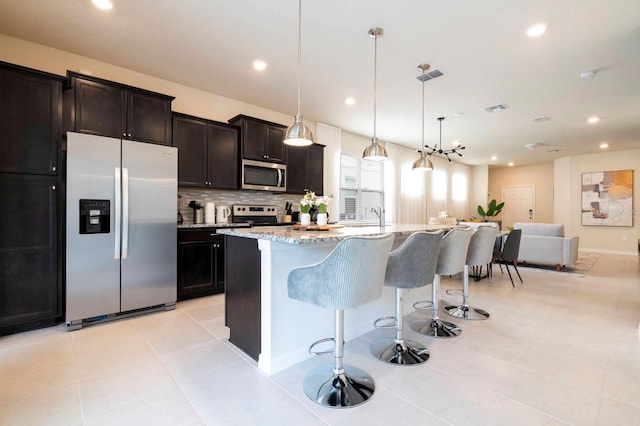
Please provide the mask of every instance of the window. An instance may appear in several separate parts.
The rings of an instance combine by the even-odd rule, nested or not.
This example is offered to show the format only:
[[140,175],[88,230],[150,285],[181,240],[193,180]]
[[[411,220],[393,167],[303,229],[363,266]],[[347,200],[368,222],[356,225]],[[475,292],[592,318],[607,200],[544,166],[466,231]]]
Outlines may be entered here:
[[434,200],[442,200],[446,201],[447,197],[447,175],[445,171],[441,170],[433,170],[432,173],[432,196]]
[[341,153],[340,162],[340,221],[347,222],[363,222],[378,223],[378,217],[371,210],[376,209],[383,204],[384,172],[384,163],[363,159],[349,154]]
[[460,173],[457,173],[452,176],[452,200],[457,201],[467,201],[467,181],[466,176]]

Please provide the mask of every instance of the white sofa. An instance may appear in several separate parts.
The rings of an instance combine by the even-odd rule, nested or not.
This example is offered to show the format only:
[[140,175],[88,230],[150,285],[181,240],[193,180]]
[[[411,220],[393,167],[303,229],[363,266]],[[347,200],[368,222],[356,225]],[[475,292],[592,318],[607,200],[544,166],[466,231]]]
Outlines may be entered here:
[[522,234],[518,258],[518,262],[525,263],[547,265],[555,265],[557,270],[565,266],[570,266],[577,260],[579,244],[579,237],[564,237],[564,225],[560,224],[532,223],[514,223],[514,229],[522,229]]

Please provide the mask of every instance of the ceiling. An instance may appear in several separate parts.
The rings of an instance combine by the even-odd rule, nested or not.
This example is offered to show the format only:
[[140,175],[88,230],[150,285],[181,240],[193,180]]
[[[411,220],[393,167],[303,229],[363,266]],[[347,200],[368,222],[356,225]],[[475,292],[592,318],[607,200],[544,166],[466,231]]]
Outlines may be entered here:
[[[443,116],[442,145],[448,149],[455,138],[467,146],[458,160],[466,164],[519,165],[538,163],[569,155],[598,152],[601,141],[609,142],[609,150],[640,149],[640,0],[533,0],[529,1],[485,0],[430,1],[422,0],[304,0],[302,12],[302,113],[306,120],[323,122],[371,138],[373,131],[373,71],[374,43],[367,30],[378,25],[386,32],[378,41],[377,138],[417,149],[421,141],[422,83],[417,80],[419,63],[428,63],[445,74],[425,83],[425,143],[433,145],[439,142],[438,116]],[[287,114],[296,115],[298,2],[294,0],[113,0],[113,11],[98,11],[89,0],[44,1],[40,0],[0,0],[0,33],[32,41]],[[540,21],[549,24],[543,37],[532,39],[523,34],[527,27]],[[268,62],[268,68],[260,74],[251,67],[255,58]],[[484,109],[501,103],[509,108],[491,113]],[[594,114],[602,118],[597,124],[587,124],[586,119]],[[579,78],[585,70],[597,71],[592,79]],[[349,95],[357,100],[351,107],[343,102]],[[549,121],[534,122],[534,118],[547,117]]]

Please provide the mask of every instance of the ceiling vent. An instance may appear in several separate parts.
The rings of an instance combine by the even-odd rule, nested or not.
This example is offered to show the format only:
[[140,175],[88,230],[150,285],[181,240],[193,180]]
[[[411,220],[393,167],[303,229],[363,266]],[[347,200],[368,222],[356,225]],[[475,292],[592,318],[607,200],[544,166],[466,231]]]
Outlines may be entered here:
[[538,123],[541,122],[549,121],[550,120],[549,117],[543,116],[539,117],[537,117],[533,119],[533,121]]
[[489,112],[493,112],[507,109],[509,107],[505,104],[500,104],[485,108],[486,111]]
[[556,145],[547,144],[543,143],[533,143],[531,144],[527,144],[526,143],[525,148],[531,151],[539,150],[543,150],[545,152],[550,153],[562,151],[560,147]]
[[427,72],[416,77],[419,80],[423,82],[426,81],[442,76],[444,74],[439,70],[432,70],[434,71]]

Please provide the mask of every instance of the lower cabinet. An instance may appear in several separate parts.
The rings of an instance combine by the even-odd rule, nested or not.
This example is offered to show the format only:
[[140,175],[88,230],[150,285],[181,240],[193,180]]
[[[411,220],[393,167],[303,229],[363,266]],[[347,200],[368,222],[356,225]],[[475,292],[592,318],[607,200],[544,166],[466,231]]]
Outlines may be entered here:
[[59,203],[60,190],[57,178],[34,175],[8,174],[0,174],[0,198],[2,205],[0,212],[0,336],[53,325],[62,320],[62,302],[61,269],[58,257],[59,249],[57,208]]
[[215,229],[178,229],[178,270],[177,297],[178,301],[220,293],[224,292],[225,286],[224,253],[224,236],[215,233]]

